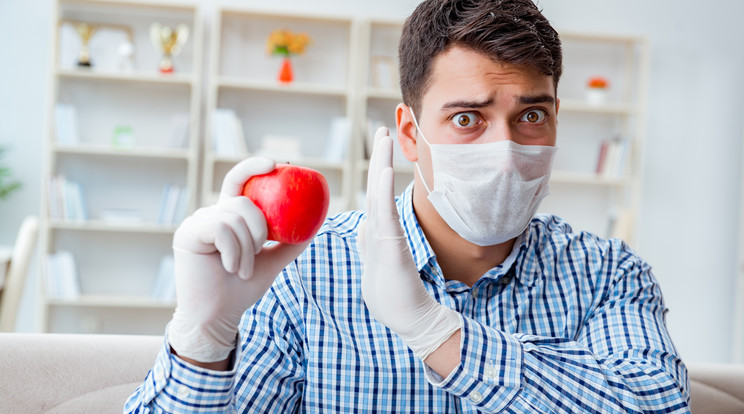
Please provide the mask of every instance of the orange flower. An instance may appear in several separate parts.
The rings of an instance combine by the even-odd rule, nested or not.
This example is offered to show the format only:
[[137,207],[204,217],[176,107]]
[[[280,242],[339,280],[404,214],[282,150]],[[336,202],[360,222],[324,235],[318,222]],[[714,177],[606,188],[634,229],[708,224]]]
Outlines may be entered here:
[[586,85],[590,88],[600,89],[604,89],[608,87],[609,83],[607,79],[601,76],[594,76],[589,79]]
[[307,46],[311,43],[312,39],[305,33],[298,33],[296,34],[286,29],[279,29],[281,30],[276,30],[268,36],[266,48],[268,54],[283,56],[300,55],[304,53]]

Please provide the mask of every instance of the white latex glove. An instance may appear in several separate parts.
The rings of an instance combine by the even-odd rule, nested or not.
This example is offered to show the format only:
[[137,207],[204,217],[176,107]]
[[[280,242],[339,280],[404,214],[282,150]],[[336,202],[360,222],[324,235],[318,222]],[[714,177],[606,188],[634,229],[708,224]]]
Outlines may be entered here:
[[362,280],[362,296],[372,316],[400,336],[418,358],[423,360],[462,326],[459,313],[440,304],[428,294],[414,262],[404,232],[401,227],[395,201],[392,162],[393,143],[386,128],[380,128],[376,133],[374,147],[369,166],[367,190],[367,220],[360,226],[358,241],[364,265]]
[[262,247],[267,237],[267,224],[263,214],[250,199],[241,195],[244,184],[250,177],[270,172],[274,169],[274,160],[250,157],[233,167],[224,178],[218,204],[200,209],[184,220],[174,234],[173,249],[174,253],[177,306],[168,328],[168,341],[178,355],[202,362],[224,361],[235,348],[239,322],[244,312],[261,298],[284,267],[301,253],[310,242],[294,245],[278,243],[269,247]]

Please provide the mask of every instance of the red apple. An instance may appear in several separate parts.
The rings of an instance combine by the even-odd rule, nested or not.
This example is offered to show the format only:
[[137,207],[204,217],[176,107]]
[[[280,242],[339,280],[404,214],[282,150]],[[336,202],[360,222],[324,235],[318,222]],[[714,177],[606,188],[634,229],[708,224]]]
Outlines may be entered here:
[[304,242],[312,238],[323,224],[329,207],[330,197],[329,187],[323,175],[314,169],[286,164],[277,164],[275,170],[269,173],[252,177],[244,184],[243,195],[251,199],[256,206],[262,211],[267,221],[268,231],[268,239],[284,243],[297,244]]

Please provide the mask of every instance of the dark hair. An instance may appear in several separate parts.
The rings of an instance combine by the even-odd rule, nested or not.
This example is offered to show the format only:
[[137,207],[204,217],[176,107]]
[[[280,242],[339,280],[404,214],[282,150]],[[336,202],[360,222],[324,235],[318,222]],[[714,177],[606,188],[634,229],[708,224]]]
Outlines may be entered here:
[[434,59],[453,46],[461,46],[483,54],[499,62],[531,68],[546,76],[552,76],[556,89],[562,70],[562,56],[559,36],[532,0],[424,0],[404,23],[399,46],[400,85],[404,102],[418,112],[422,98],[428,89]]

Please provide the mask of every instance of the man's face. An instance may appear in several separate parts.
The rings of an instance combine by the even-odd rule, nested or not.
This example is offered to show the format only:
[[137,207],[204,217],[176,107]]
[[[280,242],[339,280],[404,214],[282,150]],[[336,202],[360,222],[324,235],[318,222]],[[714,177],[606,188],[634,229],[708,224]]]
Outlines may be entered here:
[[[462,47],[454,47],[435,58],[429,89],[423,97],[420,113],[415,114],[422,132],[431,144],[463,144],[484,143],[508,140],[524,145],[554,146],[556,141],[556,118],[558,105],[553,78],[524,68],[495,62],[483,55]],[[432,184],[430,154],[429,148],[411,126],[410,133],[415,136],[415,155],[421,166],[427,182]],[[399,116],[406,118],[405,111],[399,111]]]
[[423,97],[420,114],[416,114],[424,134],[432,143],[447,144],[460,144],[481,143],[510,140],[523,145],[555,145],[557,105],[553,78],[519,67],[498,63],[479,53],[460,47],[454,47],[435,58],[429,89]]

